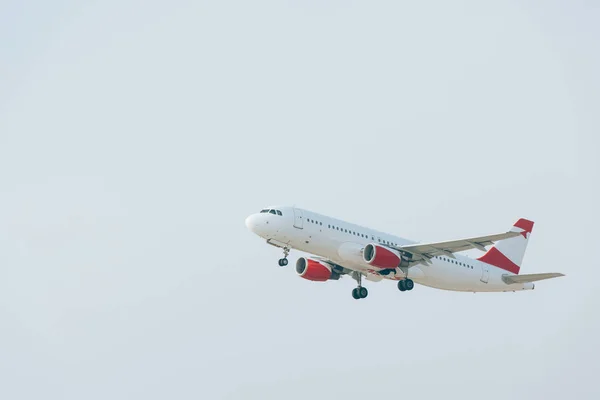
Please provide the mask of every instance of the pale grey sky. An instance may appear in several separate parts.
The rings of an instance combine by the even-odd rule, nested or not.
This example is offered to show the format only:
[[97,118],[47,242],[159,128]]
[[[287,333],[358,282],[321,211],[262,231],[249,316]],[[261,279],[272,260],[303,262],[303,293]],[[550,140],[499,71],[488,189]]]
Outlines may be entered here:
[[[594,399],[600,396],[595,378],[600,367],[598,278],[599,204],[600,10],[595,1],[412,2],[384,1],[87,1],[10,1],[0,3],[0,399],[283,399],[328,398]],[[292,204],[416,240],[440,240],[503,231],[521,216],[536,220],[522,272],[564,272],[568,277],[539,283],[535,291],[510,294],[468,294],[439,291],[419,286],[410,293],[400,293],[392,282],[369,283],[369,299],[358,302],[351,298],[352,279],[317,284],[298,278],[292,268],[278,268],[280,253],[246,230],[243,218],[269,204]]]

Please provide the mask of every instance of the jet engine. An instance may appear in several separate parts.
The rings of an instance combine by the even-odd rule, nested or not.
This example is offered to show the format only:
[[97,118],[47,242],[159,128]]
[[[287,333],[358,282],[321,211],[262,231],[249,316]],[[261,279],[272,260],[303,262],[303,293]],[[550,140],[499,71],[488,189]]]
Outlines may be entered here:
[[320,282],[330,280],[337,280],[340,276],[337,272],[333,271],[330,265],[323,261],[302,257],[296,261],[296,271],[299,276],[305,279],[313,281],[318,281]]
[[364,262],[372,266],[384,269],[394,269],[398,267],[403,267],[408,266],[408,261],[402,258],[401,254],[397,251],[380,245],[371,243],[364,248],[363,255]]

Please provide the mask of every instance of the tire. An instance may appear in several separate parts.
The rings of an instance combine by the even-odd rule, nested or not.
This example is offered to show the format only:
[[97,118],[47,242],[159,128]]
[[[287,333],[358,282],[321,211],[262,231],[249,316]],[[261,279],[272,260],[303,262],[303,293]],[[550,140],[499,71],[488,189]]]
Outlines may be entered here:
[[287,258],[283,258],[281,261],[281,266],[286,266],[288,265],[288,261]]
[[364,287],[359,287],[357,291],[361,299],[362,298],[366,298],[368,295],[368,290]]
[[352,296],[353,298],[359,300],[357,299],[361,299],[360,298],[357,288],[356,288],[352,290]]
[[405,286],[406,290],[410,291],[411,290],[414,288],[414,283],[411,279],[407,279],[405,282]]
[[399,290],[403,292],[406,291],[405,281],[404,280],[400,280],[399,282],[398,280],[398,285],[397,285]]

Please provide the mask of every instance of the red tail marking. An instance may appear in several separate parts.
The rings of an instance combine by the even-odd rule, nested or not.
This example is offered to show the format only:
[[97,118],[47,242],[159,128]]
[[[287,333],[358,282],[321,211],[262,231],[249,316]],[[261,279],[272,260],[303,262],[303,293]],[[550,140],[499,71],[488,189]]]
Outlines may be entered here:
[[516,264],[494,247],[492,247],[481,257],[477,259],[483,262],[497,267],[513,273],[518,274],[521,268]]
[[523,229],[522,235],[527,239],[528,233],[530,234],[531,233],[533,228],[534,222],[526,219],[521,218],[513,225],[518,228]]

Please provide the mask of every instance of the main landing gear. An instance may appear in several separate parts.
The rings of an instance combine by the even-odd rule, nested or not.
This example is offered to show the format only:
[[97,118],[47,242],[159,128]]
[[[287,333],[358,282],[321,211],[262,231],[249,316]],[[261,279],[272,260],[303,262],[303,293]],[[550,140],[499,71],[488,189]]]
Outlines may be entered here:
[[403,292],[412,290],[414,287],[414,282],[410,279],[406,279],[398,281],[398,289]]
[[284,250],[284,257],[280,259],[279,260],[279,266],[282,267],[286,266],[288,265],[288,261],[287,258],[289,254],[290,250],[289,248],[285,247]]
[[353,289],[352,292],[352,296],[353,298],[358,300],[359,299],[366,298],[368,295],[368,290],[364,287],[362,287],[362,274],[359,272],[354,272],[353,276],[354,278],[357,282],[358,283],[358,287]]

